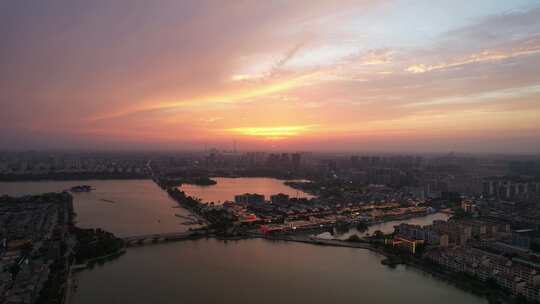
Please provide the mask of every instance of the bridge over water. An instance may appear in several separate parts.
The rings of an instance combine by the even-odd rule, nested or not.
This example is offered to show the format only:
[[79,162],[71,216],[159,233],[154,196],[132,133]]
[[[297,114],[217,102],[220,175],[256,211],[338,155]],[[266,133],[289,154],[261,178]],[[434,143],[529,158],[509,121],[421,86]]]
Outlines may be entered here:
[[126,244],[126,246],[133,246],[146,244],[153,243],[165,242],[176,241],[180,241],[190,239],[195,239],[207,235],[202,232],[186,231],[188,232],[172,232],[142,235],[138,235],[123,237],[122,238]]

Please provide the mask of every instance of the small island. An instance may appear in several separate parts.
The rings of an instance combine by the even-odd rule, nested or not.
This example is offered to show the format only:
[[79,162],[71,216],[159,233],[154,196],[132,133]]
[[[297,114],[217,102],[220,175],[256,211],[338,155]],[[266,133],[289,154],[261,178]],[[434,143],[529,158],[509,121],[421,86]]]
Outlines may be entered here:
[[88,185],[77,185],[79,186],[74,186],[69,189],[70,192],[75,193],[89,192],[93,190],[95,190],[92,186]]
[[187,184],[201,186],[209,186],[216,185],[218,182],[212,179],[207,176],[203,176],[201,177],[193,177],[171,178],[162,178],[158,180],[158,184],[164,189],[171,187],[179,187],[183,184]]

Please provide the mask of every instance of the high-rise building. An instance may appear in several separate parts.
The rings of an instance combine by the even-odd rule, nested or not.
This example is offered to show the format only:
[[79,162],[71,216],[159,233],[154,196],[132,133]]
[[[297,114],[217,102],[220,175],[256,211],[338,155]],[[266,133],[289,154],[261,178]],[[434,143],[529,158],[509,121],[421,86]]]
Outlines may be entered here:
[[293,154],[292,155],[292,163],[293,169],[298,170],[300,168],[301,164],[301,154],[299,153],[295,153]]

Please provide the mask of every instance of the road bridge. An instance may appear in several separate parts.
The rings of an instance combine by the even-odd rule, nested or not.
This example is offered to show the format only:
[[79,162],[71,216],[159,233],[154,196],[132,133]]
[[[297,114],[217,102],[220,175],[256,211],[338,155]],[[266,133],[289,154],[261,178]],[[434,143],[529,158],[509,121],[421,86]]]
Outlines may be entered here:
[[152,243],[179,241],[198,238],[203,236],[206,234],[199,232],[188,231],[186,232],[173,232],[152,234],[138,235],[123,237],[122,238],[126,245],[127,246],[134,246]]

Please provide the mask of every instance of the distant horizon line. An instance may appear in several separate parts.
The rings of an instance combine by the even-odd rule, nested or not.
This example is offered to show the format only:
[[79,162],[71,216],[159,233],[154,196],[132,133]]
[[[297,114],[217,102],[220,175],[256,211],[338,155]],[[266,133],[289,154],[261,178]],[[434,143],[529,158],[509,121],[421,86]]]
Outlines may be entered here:
[[1,149],[0,153],[207,153],[211,150],[216,150],[220,152],[224,152],[241,154],[250,153],[305,153],[324,154],[363,155],[370,154],[403,156],[408,155],[428,155],[437,156],[454,155],[461,156],[465,155],[474,156],[535,156],[540,157],[540,152],[483,152],[448,150],[450,151],[406,151],[384,150],[328,150],[299,150],[292,149],[288,150],[284,149],[271,150],[257,149],[249,150],[251,149],[233,151],[229,149],[225,149],[212,147],[206,150],[204,149],[150,149],[138,148],[128,149],[124,148],[114,149],[93,149],[71,148],[42,148],[22,149],[18,148],[10,149]]

